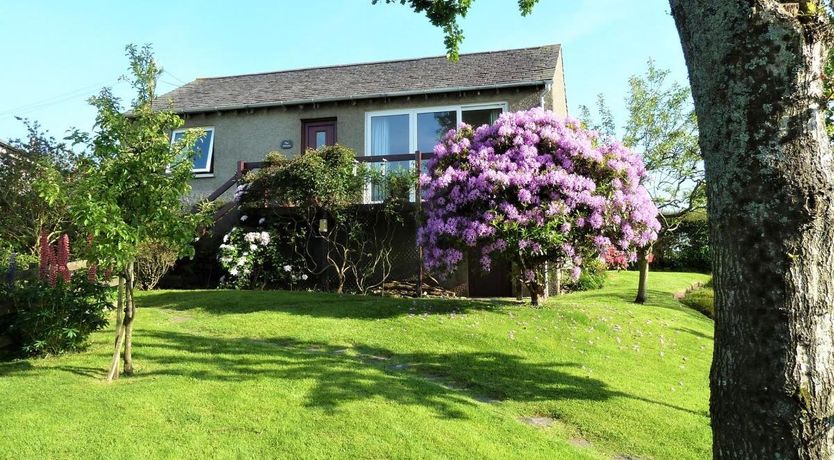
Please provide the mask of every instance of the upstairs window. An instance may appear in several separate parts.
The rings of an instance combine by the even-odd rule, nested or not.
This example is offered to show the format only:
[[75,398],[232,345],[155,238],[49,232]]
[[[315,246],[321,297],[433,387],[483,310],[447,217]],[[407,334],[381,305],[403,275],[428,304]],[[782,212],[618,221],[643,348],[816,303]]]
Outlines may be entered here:
[[195,173],[210,173],[212,169],[214,131],[214,127],[199,127],[193,128],[175,130],[172,135],[172,144],[180,141],[189,129],[203,130],[204,135],[197,140],[194,146],[195,154],[193,158],[193,164],[192,171]]

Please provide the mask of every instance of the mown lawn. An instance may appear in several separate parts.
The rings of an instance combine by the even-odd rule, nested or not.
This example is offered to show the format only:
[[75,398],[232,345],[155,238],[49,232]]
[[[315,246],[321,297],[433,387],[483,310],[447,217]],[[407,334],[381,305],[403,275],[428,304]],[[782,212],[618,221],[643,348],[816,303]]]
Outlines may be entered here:
[[46,359],[0,363],[0,458],[568,458],[631,458],[686,459],[709,458],[708,371],[712,350],[712,321],[675,301],[671,295],[708,276],[695,274],[652,273],[648,305],[633,305],[636,273],[613,273],[605,290],[555,297],[538,311],[510,300],[470,301],[391,299],[288,292],[164,291],[141,295],[134,343],[137,375],[110,385],[102,382],[112,346],[112,331],[97,333],[86,353]]

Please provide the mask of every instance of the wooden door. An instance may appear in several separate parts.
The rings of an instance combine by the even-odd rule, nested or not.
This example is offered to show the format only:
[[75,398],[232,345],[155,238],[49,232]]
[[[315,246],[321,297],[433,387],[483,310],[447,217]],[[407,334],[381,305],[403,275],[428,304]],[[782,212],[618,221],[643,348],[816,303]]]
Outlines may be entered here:
[[331,119],[309,120],[302,121],[302,152],[308,149],[315,149],[327,145],[334,145],[336,142],[336,118]]

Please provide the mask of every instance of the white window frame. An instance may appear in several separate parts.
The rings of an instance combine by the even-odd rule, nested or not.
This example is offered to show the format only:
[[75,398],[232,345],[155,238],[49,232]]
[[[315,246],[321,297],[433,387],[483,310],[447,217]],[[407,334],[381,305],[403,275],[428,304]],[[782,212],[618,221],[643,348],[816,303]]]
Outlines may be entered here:
[[216,131],[214,126],[194,126],[196,127],[183,128],[172,131],[171,138],[171,144],[175,143],[174,139],[177,134],[184,133],[190,130],[202,130],[206,132],[211,132],[211,139],[210,137],[208,156],[205,168],[194,168],[192,162],[192,171],[196,177],[214,177],[212,173],[213,149],[213,143],[214,145]]
[[[371,156],[372,146],[371,119],[376,116],[409,115],[409,152],[395,152],[392,154],[405,154],[414,153],[417,149],[418,142],[417,119],[417,114],[450,111],[455,111],[458,124],[462,122],[462,112],[472,110],[502,109],[502,113],[508,112],[508,104],[505,100],[499,102],[464,104],[440,106],[417,107],[365,112],[365,145],[364,152],[365,156]],[[365,203],[380,203],[371,199],[371,184],[367,184],[365,188]],[[387,171],[387,161],[382,169],[383,176]],[[410,163],[411,170],[415,167],[413,159]],[[416,199],[412,190],[411,200]]]
[[468,104],[440,106],[421,107],[365,112],[365,156],[371,156],[371,118],[375,116],[409,115],[409,152],[395,152],[398,153],[414,153],[417,149],[417,114],[421,113],[425,113],[449,111],[455,111],[457,118],[459,124],[462,120],[462,112],[470,110],[483,110],[500,108],[504,112],[508,112],[508,103],[503,102]]

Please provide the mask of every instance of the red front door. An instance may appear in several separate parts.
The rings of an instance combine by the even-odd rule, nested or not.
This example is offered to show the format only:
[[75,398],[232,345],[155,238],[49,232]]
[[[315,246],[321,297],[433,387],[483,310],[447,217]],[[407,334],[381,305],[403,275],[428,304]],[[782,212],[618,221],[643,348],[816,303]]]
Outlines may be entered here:
[[316,149],[325,145],[334,145],[336,142],[336,119],[329,119],[325,120],[308,120],[302,121],[302,151],[309,149]]

